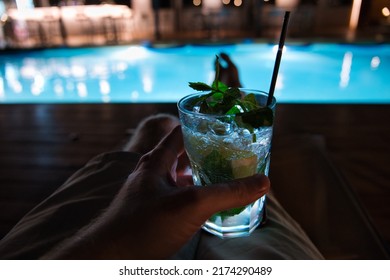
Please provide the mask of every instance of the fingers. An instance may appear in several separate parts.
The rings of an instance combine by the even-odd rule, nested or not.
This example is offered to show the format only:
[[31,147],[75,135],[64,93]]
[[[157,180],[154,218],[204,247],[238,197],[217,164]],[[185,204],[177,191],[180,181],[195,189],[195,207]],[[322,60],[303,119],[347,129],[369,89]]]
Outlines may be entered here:
[[268,192],[270,187],[270,180],[264,175],[254,175],[254,176],[215,185],[199,188],[199,198],[198,202],[200,207],[199,212],[211,215],[217,212],[228,209],[247,205],[253,202]]
[[183,138],[180,126],[176,126],[166,137],[162,139],[156,147],[150,152],[144,155],[141,159],[139,163],[139,168],[149,169],[156,173],[163,174],[168,171],[170,172],[175,171],[176,166],[178,157],[184,152]]
[[220,62],[222,60],[226,67],[225,67],[220,63],[219,62],[219,67],[221,70],[228,69],[231,67],[235,67],[234,63],[232,61],[229,56],[225,53],[221,52],[219,56],[220,60],[219,58]]
[[220,53],[220,57],[224,60],[225,60],[228,65],[232,65],[233,64],[229,56],[225,53]]
[[220,62],[218,62],[220,61],[216,59],[214,64],[215,66],[215,70],[219,69],[219,71],[223,71],[224,69],[224,68]]
[[140,122],[135,130],[133,135],[130,140],[123,148],[123,150],[143,154],[150,152],[173,128],[180,124],[179,120],[176,116],[168,114],[162,113],[157,114],[146,117]]

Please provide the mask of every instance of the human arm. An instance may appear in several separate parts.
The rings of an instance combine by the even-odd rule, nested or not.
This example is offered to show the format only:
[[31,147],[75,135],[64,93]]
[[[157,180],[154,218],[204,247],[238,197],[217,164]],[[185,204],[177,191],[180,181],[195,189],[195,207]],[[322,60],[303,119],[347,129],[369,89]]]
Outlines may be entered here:
[[216,212],[249,204],[268,192],[270,184],[266,176],[258,175],[226,183],[211,186],[204,188],[178,185],[176,178],[176,171],[177,159],[184,151],[180,126],[176,128],[153,149],[142,157],[133,173],[127,179],[105,212],[75,235],[66,240],[47,254],[43,258],[72,259],[160,259],[170,257],[186,243],[209,217]]

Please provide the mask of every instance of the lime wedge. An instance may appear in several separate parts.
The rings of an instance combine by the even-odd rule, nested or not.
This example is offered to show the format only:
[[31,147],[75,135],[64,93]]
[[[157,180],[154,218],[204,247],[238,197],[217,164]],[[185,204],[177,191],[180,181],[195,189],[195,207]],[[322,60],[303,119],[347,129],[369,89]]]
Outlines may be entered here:
[[252,156],[244,158],[235,159],[231,161],[231,165],[232,169],[233,177],[235,179],[247,177],[255,174],[257,169],[257,156],[253,154]]

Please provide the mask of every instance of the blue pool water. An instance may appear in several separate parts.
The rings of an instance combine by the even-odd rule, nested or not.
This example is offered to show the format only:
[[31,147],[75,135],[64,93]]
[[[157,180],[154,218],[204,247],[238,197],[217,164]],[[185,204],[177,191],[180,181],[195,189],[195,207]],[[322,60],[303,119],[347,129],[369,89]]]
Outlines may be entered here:
[[[243,85],[247,88],[259,89],[268,91],[274,65],[276,51],[275,44],[243,43],[227,45],[186,45],[174,47],[151,47],[138,45],[102,47],[94,48],[54,49],[0,53],[0,103],[123,103],[176,102],[182,97],[192,92],[188,85],[188,81],[201,81],[209,83],[213,80],[215,55],[222,51],[228,53],[237,64]],[[321,44],[291,45],[287,44],[282,58],[275,95],[279,103],[359,103],[372,104],[383,103],[390,104],[390,45],[384,44],[361,45],[343,44]]]

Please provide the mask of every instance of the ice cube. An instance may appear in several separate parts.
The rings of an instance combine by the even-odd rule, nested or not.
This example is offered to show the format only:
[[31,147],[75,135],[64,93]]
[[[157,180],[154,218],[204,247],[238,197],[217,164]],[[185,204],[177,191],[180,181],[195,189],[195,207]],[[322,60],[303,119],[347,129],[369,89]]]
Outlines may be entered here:
[[225,121],[215,120],[215,122],[209,123],[209,130],[214,134],[218,136],[224,136],[229,135],[233,133],[235,129],[235,126],[233,122]]

